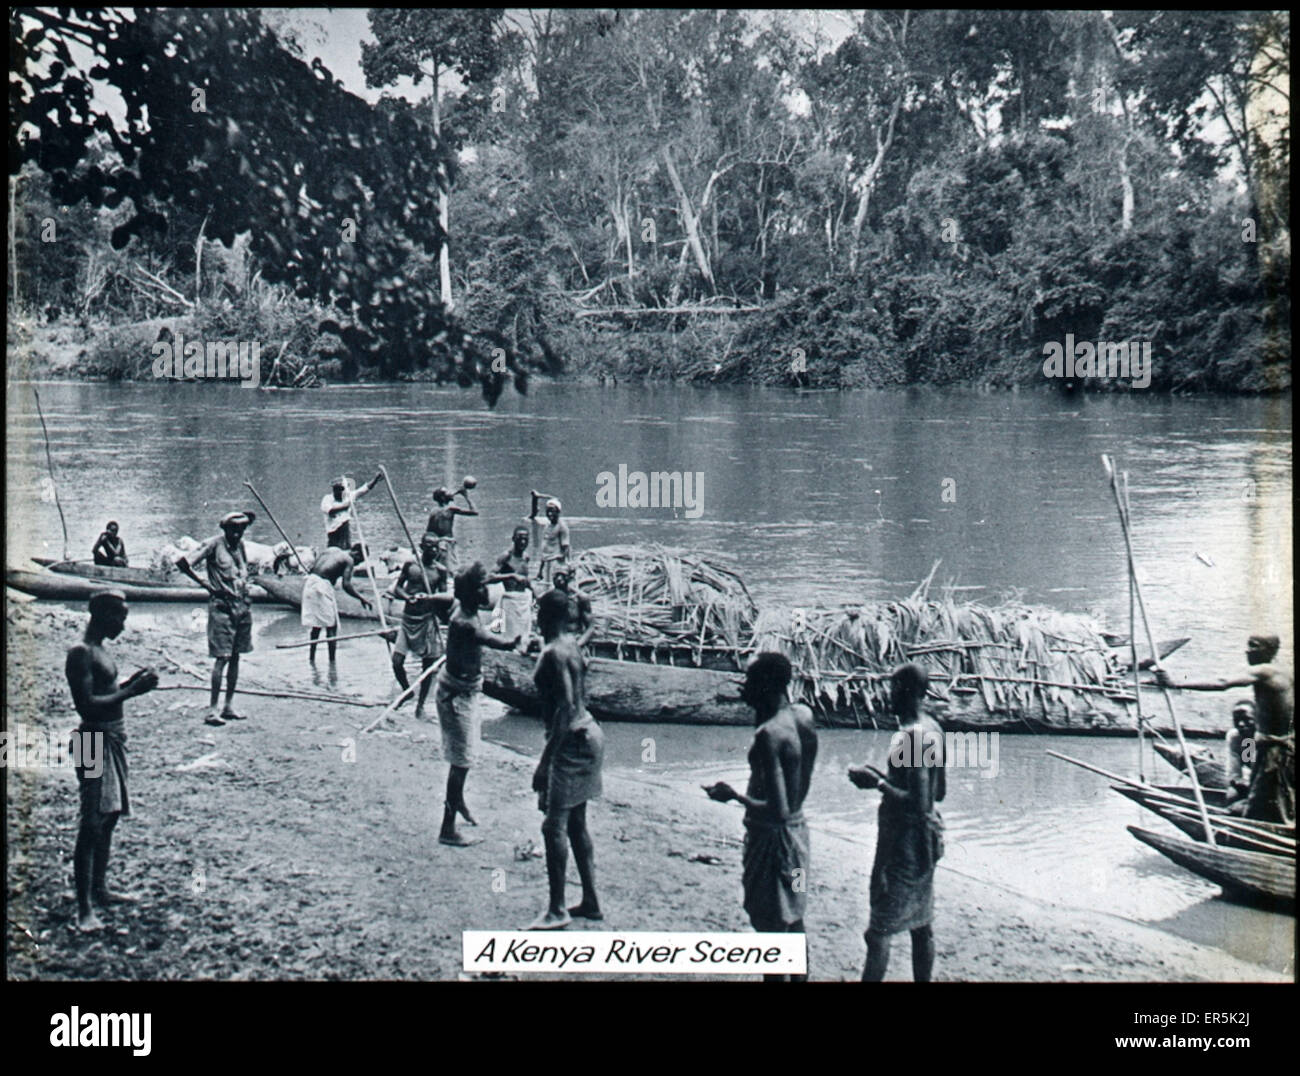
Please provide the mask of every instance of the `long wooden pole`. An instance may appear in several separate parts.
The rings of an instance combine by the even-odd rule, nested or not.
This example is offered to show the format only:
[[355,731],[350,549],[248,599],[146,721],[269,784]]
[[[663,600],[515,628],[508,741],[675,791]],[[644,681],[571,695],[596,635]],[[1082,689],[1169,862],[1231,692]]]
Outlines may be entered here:
[[289,547],[305,574],[309,574],[309,570],[298,553],[296,545],[290,541],[287,535],[275,519],[270,509],[253,486],[251,482],[246,480],[245,484],[266,513],[268,518]]
[[[1129,571],[1129,613],[1130,629],[1129,633],[1130,653],[1134,684],[1134,698],[1138,733],[1137,740],[1138,779],[1145,781],[1143,756],[1144,736],[1144,720],[1142,712],[1140,684],[1140,668],[1137,654],[1136,631],[1136,603],[1135,582],[1133,573]],[[1129,518],[1130,508],[1128,493],[1128,472],[1125,470],[1123,477],[1124,518]]]
[[[376,612],[384,632],[388,631],[388,626],[383,607],[383,603],[376,580],[372,562],[369,576],[374,594]],[[369,558],[369,548],[364,538],[356,499],[353,495],[351,503],[351,510],[352,518],[356,525],[358,541]],[[385,640],[390,656],[392,652],[393,641],[385,633]],[[352,488],[351,494],[355,492],[355,483]]]
[[[69,540],[64,513],[58,496],[57,485],[54,474],[48,433],[38,392],[34,387],[33,392],[43,433],[44,444],[54,501],[60,517],[64,541],[63,552],[63,558],[66,562],[69,558]],[[15,261],[15,298],[17,298],[16,285],[17,266]]]
[[[387,634],[396,629],[382,628],[368,631],[336,636],[330,641],[337,642],[354,640]],[[297,642],[277,644],[275,649],[288,649],[304,647],[319,643],[320,639]]]
[[[352,699],[346,697],[290,691],[274,691],[244,688],[237,688],[235,693],[240,694],[274,698],[286,698],[335,703],[370,708],[383,705],[383,703]],[[211,689],[207,685],[171,684],[169,685],[160,685],[154,690],[186,690],[207,692]]]
[[384,476],[385,485],[402,528],[421,572],[425,585],[428,594],[432,595],[434,591],[423,562],[420,547],[416,545],[401,509],[385,467],[381,464],[378,471]]
[[[1155,644],[1137,573],[1128,517],[1125,513],[1120,491],[1117,473],[1109,457],[1103,454],[1102,458],[1116,502],[1124,538],[1129,570],[1136,600],[1152,656],[1153,668],[1158,671],[1160,667],[1159,653]],[[1162,685],[1164,698],[1184,757],[1188,762],[1188,772],[1191,777],[1193,794],[1205,828],[1207,843],[1212,847],[1217,845],[1195,767],[1168,687]]]
[[425,679],[439,671],[444,664],[446,660],[445,655],[438,659],[421,673],[411,685],[405,689],[386,707],[383,713],[372,722],[360,730],[362,734],[369,732],[375,727],[407,699],[412,696],[416,689]]

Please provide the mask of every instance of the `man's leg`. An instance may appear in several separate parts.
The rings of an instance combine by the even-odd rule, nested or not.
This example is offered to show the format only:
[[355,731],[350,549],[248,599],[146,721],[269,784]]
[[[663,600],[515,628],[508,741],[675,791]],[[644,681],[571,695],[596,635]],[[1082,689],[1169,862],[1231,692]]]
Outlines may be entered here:
[[233,701],[236,691],[239,669],[240,655],[237,649],[229,658],[226,682],[225,704],[223,711],[223,717],[238,717],[233,708]]
[[888,935],[876,934],[868,931],[866,936],[867,948],[867,956],[862,977],[862,982],[882,982],[888,968],[890,949],[890,939]]
[[403,692],[409,689],[410,685],[405,669],[405,662],[406,656],[404,653],[394,650],[391,660],[394,676]]
[[309,663],[314,664],[316,659],[317,643],[321,629],[318,627],[311,627],[308,638],[312,641],[309,647]]
[[[425,676],[419,685],[416,715],[423,716],[427,696],[435,678],[431,676]],[[434,662],[435,658],[425,655],[421,662],[422,672],[426,671]]]
[[911,931],[913,978],[915,982],[930,982],[935,958],[935,946],[931,926],[928,924]]
[[110,855],[112,835],[120,815],[114,812],[106,817],[99,831],[99,835],[95,845],[92,868],[91,897],[100,907],[118,903],[131,903],[135,900],[134,896],[122,893],[114,893],[109,890],[106,883],[106,875]]
[[91,904],[92,887],[95,869],[96,848],[99,841],[102,816],[88,817],[83,811],[74,852],[74,874],[78,915],[78,928],[83,931],[92,931],[102,929],[103,925]]
[[338,629],[337,623],[326,628],[327,645],[329,662],[332,664],[336,662]]
[[[570,915],[595,920],[603,919],[596,892],[594,862],[594,846],[586,824],[586,802],[570,809],[566,827],[569,842],[572,847],[582,887],[582,901],[568,910]],[[563,897],[563,875],[561,875],[561,900]]]
[[458,813],[462,814],[470,825],[476,825],[464,804],[463,795],[464,784],[468,774],[468,767],[452,765],[450,769],[447,782],[443,821],[439,836],[440,842],[461,846],[466,846],[476,842],[464,837],[456,829],[456,818]]
[[209,715],[206,719],[206,723],[212,725],[224,725],[225,721],[219,716],[218,705],[223,675],[228,659],[224,657],[216,657],[214,662],[211,680]]
[[546,856],[549,901],[546,912],[532,923],[528,929],[560,929],[572,922],[571,917],[565,906],[565,890],[568,855],[568,840],[571,830],[571,813],[569,809],[547,809],[542,827]]

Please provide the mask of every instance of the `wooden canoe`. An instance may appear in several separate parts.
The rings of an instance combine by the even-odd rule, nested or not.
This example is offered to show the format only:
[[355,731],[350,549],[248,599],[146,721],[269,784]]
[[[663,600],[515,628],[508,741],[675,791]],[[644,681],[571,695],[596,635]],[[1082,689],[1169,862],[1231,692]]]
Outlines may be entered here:
[[1207,844],[1149,831],[1136,826],[1127,826],[1128,831],[1137,839],[1186,869],[1221,886],[1230,895],[1286,906],[1294,912],[1296,866],[1294,858],[1232,848],[1212,847]]
[[[19,568],[6,567],[6,585],[41,599],[73,601],[87,600],[95,592],[111,588],[120,590],[129,602],[206,603],[209,594],[196,584],[166,584],[154,579],[147,582],[133,582],[111,577],[77,575],[49,570],[31,571]],[[250,600],[263,603],[272,600],[258,584],[250,584]],[[115,568],[113,572],[148,571],[144,569]]]
[[[275,602],[297,608],[301,608],[302,594],[306,577],[300,574],[281,576],[260,576],[260,583]],[[379,621],[378,615],[373,609],[367,610],[352,597],[336,587],[334,591],[341,619]],[[385,615],[391,622],[395,615],[400,615],[399,604],[385,598]],[[373,603],[373,597],[369,594],[370,584],[368,580],[354,582],[354,586]],[[381,595],[390,587],[393,579],[377,579]]]
[[[1281,824],[1241,818],[1230,814],[1222,807],[1206,803],[1218,846],[1245,849],[1270,854],[1295,857],[1295,827]],[[1204,841],[1204,826],[1194,803],[1179,796],[1172,796],[1150,789],[1135,786],[1111,785],[1112,789],[1155,813],[1197,841]]]
[[[1227,772],[1225,766],[1202,748],[1191,752],[1195,761],[1197,777],[1202,787],[1210,789],[1227,789]],[[1151,745],[1158,755],[1181,772],[1187,773],[1187,763],[1181,748],[1156,741]]]

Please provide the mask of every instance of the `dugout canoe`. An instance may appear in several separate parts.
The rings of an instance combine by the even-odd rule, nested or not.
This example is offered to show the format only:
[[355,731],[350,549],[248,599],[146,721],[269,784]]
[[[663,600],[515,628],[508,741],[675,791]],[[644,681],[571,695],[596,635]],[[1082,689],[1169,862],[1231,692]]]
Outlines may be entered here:
[[[589,712],[600,721],[643,722],[733,726],[752,726],[752,711],[739,700],[740,672],[619,660],[596,656],[588,659],[586,687]],[[1031,711],[1008,712],[988,707],[984,692],[949,692],[942,698],[932,691],[926,710],[948,731],[1047,732],[1099,736],[1134,735],[1134,728],[1088,721],[1042,705]],[[484,694],[526,713],[538,713],[539,699],[532,681],[537,656],[505,651],[483,652]],[[898,722],[885,708],[869,715],[824,691],[812,706],[817,723],[823,727],[895,729]]]
[[1232,848],[1212,847],[1204,843],[1154,832],[1135,826],[1127,826],[1128,831],[1138,840],[1159,852],[1178,865],[1222,887],[1228,895],[1282,907],[1294,914],[1296,863],[1294,858]]
[[[298,575],[260,577],[259,582],[273,601],[300,609],[306,576]],[[372,610],[368,611],[352,597],[336,587],[334,591],[341,619],[379,621],[379,616]],[[385,598],[385,616],[391,621],[395,614],[400,614],[399,604]],[[373,597],[368,593],[370,585],[368,580],[354,582],[354,586],[373,603]],[[391,586],[393,579],[381,578],[377,580],[381,595]]]
[[[116,575],[74,574],[68,571],[55,571],[50,568],[34,571],[13,567],[6,567],[6,585],[40,599],[72,601],[86,600],[97,591],[116,589],[123,593],[128,602],[207,603],[208,593],[196,584],[167,583],[150,574],[148,569],[112,568],[97,567],[98,572],[111,571]],[[259,584],[250,584],[250,599],[257,604],[272,600]],[[141,576],[131,577],[120,573],[139,572]]]
[[[1229,814],[1224,807],[1207,802],[1206,806],[1216,835],[1216,843],[1221,846],[1295,858],[1295,826],[1242,818]],[[1179,789],[1179,795],[1165,794],[1156,789],[1112,784],[1112,789],[1158,815],[1197,841],[1204,842],[1204,826],[1189,789]]]
[[[1198,749],[1191,752],[1195,762],[1198,781],[1204,789],[1227,789],[1227,772],[1225,766],[1203,749]],[[1187,773],[1187,762],[1181,748],[1156,741],[1151,745],[1158,755],[1181,772]]]

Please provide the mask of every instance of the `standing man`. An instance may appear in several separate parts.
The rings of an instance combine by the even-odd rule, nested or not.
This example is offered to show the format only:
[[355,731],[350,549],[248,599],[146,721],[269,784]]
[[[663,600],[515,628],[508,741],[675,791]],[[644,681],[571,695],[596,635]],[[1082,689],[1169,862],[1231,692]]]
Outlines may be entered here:
[[454,503],[454,495],[444,487],[439,487],[432,493],[436,506],[428,518],[426,529],[437,537],[443,553],[443,559],[449,569],[454,570],[457,562],[454,533],[454,523],[457,516],[476,516],[480,513],[471,507],[463,508]]
[[[749,664],[741,694],[744,701],[754,709],[756,731],[748,753],[750,776],[746,794],[740,794],[724,781],[704,788],[709,797],[719,802],[738,801],[745,807],[743,866],[744,907],[757,932],[803,932],[810,851],[809,832],[801,809],[808,793],[817,752],[817,738],[809,708],[789,702],[787,691],[792,672],[789,660],[778,652],[762,652]],[[785,981],[785,975],[766,975],[764,981]],[[790,978],[806,982],[807,974]]]
[[502,636],[506,638],[520,637],[526,646],[532,630],[533,608],[533,593],[529,577],[529,559],[526,552],[530,540],[527,526],[519,525],[513,530],[512,545],[497,561],[495,573],[487,579],[488,584],[501,582],[504,589],[502,600]]
[[124,595],[118,590],[96,592],[88,603],[90,620],[81,643],[68,649],[65,672],[75,706],[82,720],[77,732],[82,750],[73,752],[79,763],[87,760],[86,740],[93,736],[102,743],[99,766],[93,769],[81,766],[76,770],[80,791],[80,824],[74,852],[74,871],[79,930],[94,931],[104,927],[91,902],[103,907],[135,898],[107,890],[106,877],[113,831],[120,817],[130,814],[127,782],[126,738],[122,702],[153,690],[158,685],[158,674],[151,669],[139,669],[119,685],[116,664],[103,643],[120,636],[129,613]]
[[331,547],[323,551],[315,560],[304,582],[301,604],[301,625],[310,629],[309,662],[314,665],[320,631],[325,628],[330,665],[336,662],[336,655],[339,615],[334,585],[340,582],[343,590],[361,603],[366,610],[371,609],[371,603],[357,591],[353,584],[354,567],[365,559],[365,551],[360,543],[356,543],[347,551]]
[[[423,670],[428,669],[440,655],[442,650],[440,632],[435,615],[446,621],[453,603],[452,596],[438,593],[444,589],[447,577],[446,569],[436,557],[437,537],[427,531],[420,540],[421,565],[409,560],[404,564],[392,592],[393,596],[404,602],[402,617],[391,659],[394,675],[403,692],[410,686],[405,670],[407,655],[419,656]],[[423,718],[426,699],[433,681],[431,676],[421,680],[415,715],[418,720]],[[434,590],[431,595],[425,581],[426,573]]]
[[105,531],[101,533],[92,549],[93,563],[98,566],[114,566],[125,567],[129,565],[123,540],[119,536],[119,525],[115,520],[107,523]]
[[351,512],[353,504],[372,489],[382,478],[382,474],[376,474],[367,484],[353,491],[347,490],[347,479],[341,476],[333,480],[331,493],[324,496],[321,503],[321,510],[325,517],[325,524],[327,535],[327,546],[347,550],[351,545],[350,532]]
[[943,853],[942,820],[935,806],[946,794],[943,734],[939,725],[920,710],[930,680],[926,671],[912,662],[896,669],[891,678],[892,707],[901,727],[892,740],[886,773],[867,765],[848,769],[852,784],[861,789],[879,788],[882,794],[878,817],[877,843],[870,885],[870,921],[866,933],[867,955],[862,982],[882,982],[888,968],[891,935],[903,930],[910,930],[914,982],[930,982],[935,953],[931,924],[933,916],[933,881],[936,864]]
[[506,640],[485,630],[479,623],[477,612],[488,604],[485,569],[479,561],[455,575],[454,595],[458,605],[449,623],[445,666],[439,673],[435,701],[442,733],[443,751],[450,766],[439,842],[463,848],[475,842],[462,836],[455,827],[458,813],[469,825],[477,825],[464,800],[464,787],[478,737],[474,706],[482,685],[481,655],[483,645],[498,650],[512,650],[521,642],[518,637]]
[[579,591],[573,580],[574,568],[570,565],[561,565],[554,569],[552,578],[555,589],[565,595],[568,607],[567,632],[574,636],[577,644],[580,649],[588,643],[595,629],[591,600]]
[[[208,634],[209,654],[214,660],[212,675],[209,713],[205,720],[206,725],[220,726],[231,720],[242,720],[246,716],[234,712],[233,703],[238,677],[240,654],[252,651],[252,621],[248,590],[248,563],[243,543],[243,534],[256,517],[254,512],[233,511],[221,519],[222,534],[208,539],[190,556],[177,560],[177,567],[207,590],[210,596],[208,610]],[[225,707],[219,713],[217,707],[223,672],[228,665]],[[205,563],[207,570],[207,580],[200,578],[193,569]]]
[[1295,821],[1294,684],[1291,673],[1272,664],[1280,646],[1277,634],[1264,633],[1249,636],[1246,652],[1248,667],[1242,671],[1216,680],[1176,683],[1164,668],[1156,667],[1157,677],[1161,685],[1182,690],[1217,691],[1249,686],[1253,688],[1256,720],[1255,755],[1245,811],[1246,818],[1291,824]]
[[[561,520],[562,505],[556,497],[546,500],[545,513],[548,523],[543,532],[537,578],[550,581],[554,566],[568,564],[571,550],[570,545],[570,534],[567,522]],[[535,521],[538,497],[534,494],[533,517]]]
[[[573,638],[567,632],[568,602],[563,593],[552,589],[539,601],[538,620],[544,645],[533,679],[540,694],[547,741],[533,778],[533,790],[539,794],[539,808],[545,813],[542,829],[546,852],[549,898],[548,909],[526,929],[535,930],[561,929],[571,924],[573,916],[598,921],[603,919],[595,887],[593,843],[586,825],[586,803],[602,794],[603,732],[585,708],[585,665]],[[582,887],[581,903],[566,910],[565,897],[568,846],[572,847]]]

